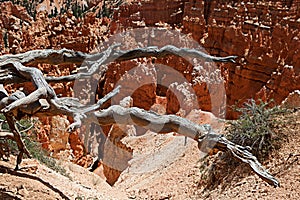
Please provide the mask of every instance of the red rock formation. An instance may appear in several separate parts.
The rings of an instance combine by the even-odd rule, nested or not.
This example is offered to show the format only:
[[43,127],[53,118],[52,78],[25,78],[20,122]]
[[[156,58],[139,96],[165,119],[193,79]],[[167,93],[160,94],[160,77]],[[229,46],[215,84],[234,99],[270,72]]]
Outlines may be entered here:
[[[2,25],[5,25],[5,28],[17,28],[13,26],[10,25],[12,25],[14,21],[9,21],[14,19],[13,17],[18,18],[16,19],[22,20],[28,22],[32,22],[33,20],[33,18],[29,15],[24,7],[16,5],[15,6],[12,2],[8,1],[9,2],[5,2],[1,3],[1,9],[2,17],[4,17],[0,20],[6,22],[9,22]],[[3,18],[6,16],[8,18]],[[7,19],[8,21],[6,21]]]
[[167,101],[166,110],[168,114],[170,114],[177,113],[180,109],[184,111],[186,116],[192,109],[197,109],[198,107],[198,103],[196,95],[194,92],[191,84],[184,82],[186,83],[177,84],[179,83],[175,82],[170,85],[166,94]]
[[298,108],[300,107],[300,90],[295,90],[294,92],[290,93],[286,99],[282,102],[282,104],[284,107],[289,109]]
[[[235,54],[241,56],[237,65],[220,65],[228,70],[227,91],[228,103],[232,104],[237,100],[251,97],[269,80],[272,73],[276,70],[278,65],[282,68],[283,64],[298,66],[300,61],[298,52],[299,46],[299,34],[297,29],[299,25],[299,13],[297,9],[298,1],[291,3],[284,4],[284,1],[251,3],[250,1],[222,3],[214,1],[175,1],[165,1],[161,2],[153,1],[144,2],[135,0],[131,5],[124,5],[115,14],[115,18],[119,20],[117,23],[124,27],[138,27],[133,21],[143,19],[146,25],[151,26],[160,21],[172,24],[183,24],[183,30],[187,33],[192,33],[194,39],[203,44],[210,53],[221,55]],[[103,37],[107,30],[106,26],[101,25],[108,23],[103,19],[96,19],[94,13],[88,13],[83,20],[74,18],[70,12],[59,17],[48,19],[46,13],[38,13],[36,22],[27,14],[25,9],[8,2],[2,4],[1,22],[4,29],[1,40],[3,47],[4,43],[3,37],[6,33],[8,46],[12,52],[24,51],[34,48],[52,47],[59,48],[64,47],[73,48],[77,50],[86,51],[93,49]],[[186,65],[174,59],[167,59],[157,62],[165,63],[184,73]],[[200,99],[207,90],[203,89],[205,82],[201,87],[196,85],[194,87]],[[209,98],[204,96],[206,100],[198,100],[205,109],[210,110]],[[54,86],[59,94],[68,89],[58,85]],[[185,73],[185,77],[192,83],[191,69],[189,73]],[[98,27],[102,28],[99,33]],[[42,70],[46,71],[44,65]],[[22,34],[19,33],[22,28]]]
[[[227,99],[227,104],[231,105],[238,101],[253,97],[270,79],[273,72],[282,69],[284,65],[298,66],[300,61],[298,50],[300,46],[299,23],[298,1],[286,1],[266,2],[262,1],[252,2],[248,0],[240,2],[232,1],[228,2],[206,1],[202,0],[190,1],[166,1],[161,2],[153,1],[134,1],[130,4],[122,5],[114,15],[115,23],[120,27],[139,27],[134,21],[142,20],[148,26],[152,26],[158,23],[182,24],[184,33],[191,33],[195,40],[202,44],[209,53],[217,55],[229,55],[234,54],[240,56],[236,65],[224,64],[220,65],[223,71],[227,71],[226,83]],[[34,48],[60,48],[65,47],[83,51],[89,51],[93,49],[103,40],[103,36],[108,31],[105,25],[104,19],[96,19],[94,13],[87,14],[83,20],[74,18],[70,12],[59,17],[48,19],[45,13],[38,14],[36,22],[27,14],[25,9],[19,6],[15,6],[10,3],[2,3],[2,7],[6,8],[2,14],[0,26],[4,28],[0,40],[2,46],[9,45],[1,51],[19,52]],[[207,100],[207,105],[200,100],[201,104],[208,110],[211,106]],[[180,62],[176,62],[173,67],[178,68]],[[57,85],[57,90],[61,92],[63,88]],[[287,89],[290,93],[294,87]],[[285,98],[284,94],[277,100]],[[299,74],[296,66],[295,74]],[[235,117],[229,113],[227,117]],[[191,76],[187,79],[192,83]],[[200,97],[203,91],[198,91]],[[191,74],[186,73],[185,77]]]
[[52,152],[57,153],[61,150],[63,150],[68,149],[67,144],[68,146],[68,141],[69,133],[66,132],[66,129],[69,124],[69,121],[64,117],[57,116],[53,117],[40,117],[38,123],[36,127],[39,129],[37,133],[38,133],[37,138],[41,143],[44,148]]
[[[111,127],[104,145],[103,168],[103,173],[106,177],[106,181],[112,186],[118,179],[121,173],[128,167],[128,163],[132,158],[133,153],[133,149],[121,141],[123,138],[127,136],[130,132],[134,132],[135,130],[134,126],[130,125],[118,125],[116,124]],[[127,108],[132,107],[133,103],[133,99],[130,97],[126,97],[120,101],[120,105]]]
[[149,26],[153,26],[157,24],[161,24],[161,22],[176,26],[182,23],[184,7],[184,3],[188,0],[164,0],[158,1],[152,0],[148,1],[136,0],[129,4],[125,4],[119,7],[117,11],[115,12],[113,17],[114,21],[111,30],[112,32],[119,31],[126,29],[130,27],[134,28],[141,27]]
[[[221,65],[221,68],[228,69],[228,76],[226,82],[227,105],[233,105],[238,101],[242,102],[247,99],[251,98],[265,86],[268,88],[273,87],[284,90],[273,95],[268,95],[268,99],[274,98],[278,104],[292,91],[300,87],[299,83],[290,84],[286,84],[284,88],[277,83],[273,82],[270,84],[272,73],[276,71],[282,71],[284,65],[298,66],[298,54],[296,48],[299,47],[299,32],[300,22],[296,22],[299,17],[298,2],[294,0],[292,4],[285,4],[286,1],[269,2],[259,1],[252,3],[250,1],[236,2],[234,1],[225,3],[212,1],[211,2],[207,26],[207,32],[202,38],[198,38],[197,32],[193,33],[194,38],[201,42],[209,53],[219,55],[239,55],[238,63],[234,65],[230,64]],[[280,72],[280,76],[296,81],[295,76],[290,73],[285,72],[285,76]],[[228,118],[236,117],[236,113],[228,112],[227,115]],[[185,16],[192,15],[186,10]]]
[[[300,24],[299,0],[289,1],[280,0],[274,1],[220,1],[194,0],[187,1],[181,0],[182,6],[179,2],[174,3],[183,10],[183,14],[179,14],[184,18],[177,19],[176,23],[183,25],[182,30],[186,33],[191,33],[194,39],[205,47],[206,50],[211,54],[220,56],[235,55],[239,56],[236,64],[220,64],[219,68],[226,74],[225,79],[225,83],[227,100],[227,105],[232,105],[239,101],[241,104],[244,100],[260,95],[256,95],[263,87],[270,88],[269,80],[276,85],[280,83],[272,81],[273,77],[271,77],[273,72],[280,71],[280,77],[284,75],[291,79],[299,75],[299,56],[300,34],[299,30]],[[134,22],[139,21],[143,21],[143,26],[160,26],[154,23],[157,18],[145,14],[145,10],[151,8],[154,12],[160,9],[160,5],[152,1],[147,2],[145,5],[143,1],[133,1],[132,5],[125,5],[115,13],[115,28],[118,27],[126,28],[131,27],[141,27]],[[284,90],[274,95],[268,95],[268,98],[274,97],[278,104],[291,92],[295,89],[299,89],[299,83],[286,84]],[[194,86],[198,97],[205,96],[206,100],[200,100],[201,104],[205,109],[210,110],[212,106],[207,95],[203,95],[208,92],[202,89],[206,83],[201,83],[202,87]],[[285,65],[294,66],[295,76],[290,73],[281,73]],[[168,17],[168,11],[166,16],[160,18],[161,24],[170,22],[174,18]],[[238,116],[233,112],[227,109],[227,118],[233,118]],[[279,89],[284,84],[271,86]],[[170,25],[174,24],[173,20]],[[165,1],[162,4],[169,2]]]
[[127,136],[126,130],[126,126],[123,126],[113,125],[110,131],[109,136],[105,143],[104,149],[103,168],[103,172],[107,180],[106,181],[111,185],[113,185],[118,179],[120,175],[128,166],[128,161],[132,160],[133,149],[132,149],[121,142],[121,139]]
[[[57,49],[66,48],[87,52],[94,50],[101,42],[107,38],[108,32],[107,24],[109,23],[109,19],[97,19],[94,13],[87,13],[84,18],[79,19],[74,17],[71,11],[62,15],[48,19],[48,14],[46,11],[37,13],[35,20],[27,14],[26,9],[20,6],[14,5],[10,2],[0,3],[1,10],[0,13],[0,25],[1,31],[0,38],[1,54],[6,53],[17,53],[35,49],[53,48]],[[51,131],[53,127],[51,118],[44,119],[40,118],[42,122],[39,126],[39,133],[38,138],[41,142],[43,147],[51,151],[58,151],[64,148],[60,145],[65,143],[66,137],[57,137],[57,140],[64,140],[52,142],[54,132]],[[77,132],[70,135],[69,139],[70,147],[73,151],[74,160],[83,166],[90,162],[90,158],[86,157],[84,147]],[[67,75],[75,69],[73,65],[56,66],[46,65],[35,66],[42,70],[46,74],[50,76],[56,76]],[[69,96],[73,95],[73,82],[61,84],[54,84],[53,87],[58,95]],[[22,85],[24,92],[29,93],[34,90],[32,83]],[[9,86],[10,91],[14,91],[13,87]],[[55,135],[61,131],[56,131]],[[62,130],[66,128],[65,125]]]
[[108,32],[107,24],[110,20],[97,18],[93,13],[87,13],[84,18],[75,18],[71,12],[66,13],[57,17],[49,18],[46,12],[41,12],[37,14],[35,22],[27,13],[27,16],[25,8],[8,3],[2,3],[1,6],[6,8],[1,10],[6,10],[5,12],[1,12],[0,19],[0,26],[2,30],[2,35],[7,38],[1,37],[0,43],[2,47],[6,47],[2,51],[2,53],[14,53],[23,52],[34,49],[49,48],[54,48],[58,49],[65,48],[73,49],[79,51],[88,52],[93,50],[103,41],[107,38]]
[[299,72],[297,75],[295,68],[292,66],[285,65],[280,71],[280,69],[273,73],[270,80],[267,83],[264,88],[259,91],[259,95],[260,94],[267,97],[267,99],[274,99],[276,103],[277,102],[282,102],[289,94],[295,90],[299,90],[300,77]]
[[186,33],[192,33],[195,40],[198,41],[203,37],[206,31],[206,24],[204,16],[204,10],[205,12],[204,5],[204,1],[190,1],[185,3],[184,7],[183,24],[183,31]]
[[111,91],[116,85],[121,85],[122,89],[119,94],[112,99],[112,103],[119,103],[124,97],[131,96],[133,99],[133,106],[135,106],[149,110],[151,106],[155,103],[156,97],[156,89],[157,77],[155,68],[152,63],[141,63],[133,61],[120,62],[122,63],[111,64],[107,73],[102,92],[98,87],[100,94],[104,95]]
[[213,129],[216,130],[220,130],[224,128],[224,123],[218,118],[210,112],[200,110],[196,109],[194,109],[185,117],[188,119],[194,122],[194,123],[201,124],[210,124]]

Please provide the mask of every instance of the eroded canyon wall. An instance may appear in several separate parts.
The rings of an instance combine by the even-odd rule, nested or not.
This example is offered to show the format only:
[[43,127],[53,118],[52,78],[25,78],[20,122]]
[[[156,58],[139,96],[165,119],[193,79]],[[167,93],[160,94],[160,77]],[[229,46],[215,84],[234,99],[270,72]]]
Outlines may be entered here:
[[[146,1],[136,0],[124,4],[115,9],[112,22],[107,18],[96,18],[92,12],[87,13],[83,18],[77,18],[70,12],[49,19],[46,12],[38,13],[35,20],[27,13],[25,8],[15,5],[10,2],[1,3],[1,18],[0,22],[1,32],[0,43],[2,53],[16,53],[39,48],[70,48],[81,51],[88,52],[93,50],[109,38],[111,34],[134,28],[157,27],[168,29],[174,28],[192,36],[195,41],[204,47],[208,53],[219,56],[234,55],[239,56],[236,64],[218,64],[224,78],[227,98],[227,105],[232,105],[239,101],[240,103],[249,98],[275,99],[278,104],[291,92],[299,88],[300,40],[299,28],[300,24],[300,0],[288,1],[253,1],[248,0],[242,1],[180,0]],[[197,93],[207,93],[198,98],[200,108],[207,110],[211,109],[208,92],[204,82],[201,87],[193,85]],[[163,64],[174,62],[171,67],[181,69],[181,61],[177,62],[173,59],[158,60],[157,62]],[[234,113],[227,109],[227,118],[237,117]],[[194,77],[184,74],[192,85]],[[107,93],[110,89],[104,87],[103,91]],[[56,86],[62,91],[62,86]],[[192,72],[189,66],[187,71]]]
[[[229,106],[253,97],[267,100],[274,99],[278,104],[291,92],[300,88],[300,51],[300,0],[263,1],[193,0],[163,0],[159,1],[151,0],[132,0],[116,8],[112,19],[106,18],[97,18],[95,13],[89,11],[82,18],[76,18],[71,11],[55,17],[49,18],[48,13],[44,11],[37,13],[35,19],[27,13],[25,8],[8,2],[0,3],[1,10],[0,15],[0,38],[1,54],[23,52],[34,49],[52,48],[56,49],[67,48],[85,52],[90,52],[96,49],[115,34],[125,30],[148,27],[158,27],[161,32],[172,30],[183,33],[192,37],[195,43],[199,44],[210,54],[219,56],[238,55],[236,63],[216,64],[217,70],[204,70],[200,67],[196,68],[185,59],[177,57],[170,57],[154,60],[137,60],[110,64],[106,79],[99,83],[97,92],[100,97],[112,90],[115,85],[126,72],[134,68],[138,69],[126,78],[131,81],[127,89],[141,85],[143,80],[150,80],[154,82],[138,89],[132,96],[134,106],[150,109],[158,98],[162,98],[166,107],[166,113],[175,113],[179,111],[182,116],[187,115],[192,106],[208,111],[212,110],[212,90],[215,98],[220,99],[222,94],[217,87],[207,85],[222,81],[220,77],[224,78],[224,86],[227,98],[227,118],[234,118],[238,115],[230,110]],[[46,144],[46,148],[58,151],[67,144],[66,139],[60,142],[62,146],[58,146],[56,140],[52,145],[50,139],[58,136],[49,129],[56,127],[58,119],[42,119],[40,139]],[[85,154],[83,144],[77,131],[68,137],[68,142],[75,156],[76,162],[86,166],[88,158],[80,159]],[[166,65],[182,74],[189,83],[185,84],[181,82],[174,84],[170,82],[168,77],[162,76],[157,67],[153,67],[152,63]],[[57,76],[69,74],[75,66],[48,66],[38,66],[45,74]],[[73,83],[55,84],[53,87],[58,94],[69,96],[73,94]],[[155,45],[160,46],[168,44],[168,40],[161,41],[155,39],[162,34],[158,32],[148,38],[148,42],[142,45]],[[172,35],[171,31],[166,34],[170,42],[179,41],[181,37]],[[147,77],[141,76],[139,72],[146,72],[151,76]],[[30,84],[24,88],[31,92],[33,88]],[[190,100],[197,96],[197,106]],[[182,102],[186,102],[186,105],[179,105],[178,98]],[[62,137],[67,137],[65,132],[61,132]],[[167,86],[162,86],[161,82],[165,82]],[[146,69],[145,64],[152,66]],[[181,112],[180,107],[187,113]],[[121,96],[118,101],[127,95]],[[208,73],[207,77],[202,75]],[[156,97],[157,95],[166,97]],[[168,74],[167,70],[164,74]],[[195,94],[190,89],[194,90]]]
[[[300,54],[299,50],[300,44],[300,35],[299,31],[300,25],[300,1],[296,0],[266,1],[258,1],[248,0],[240,1],[210,0],[170,1],[167,0],[163,1],[134,1],[129,5],[122,6],[116,11],[114,23],[111,30],[116,32],[128,28],[137,28],[147,26],[156,26],[168,28],[173,27],[180,28],[185,34],[191,34],[194,39],[203,46],[208,53],[220,56],[235,55],[239,56],[236,64],[218,64],[223,73],[226,83],[227,105],[233,105],[237,102],[241,103],[247,99],[251,98],[274,99],[278,105],[290,92],[300,88],[299,80],[300,62]],[[156,17],[158,12],[163,6],[167,11],[158,20]],[[237,117],[236,113],[227,110],[227,118],[233,118]],[[149,13],[149,8],[153,11]],[[176,18],[173,16],[181,16]]]

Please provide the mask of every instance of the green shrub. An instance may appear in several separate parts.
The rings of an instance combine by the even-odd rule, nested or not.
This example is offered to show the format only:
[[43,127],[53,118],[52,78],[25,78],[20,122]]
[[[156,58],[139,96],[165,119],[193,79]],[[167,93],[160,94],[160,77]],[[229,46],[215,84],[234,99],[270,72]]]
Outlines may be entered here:
[[260,100],[257,105],[254,99],[249,99],[241,108],[236,107],[233,109],[241,114],[238,120],[234,120],[229,122],[230,125],[227,129],[228,133],[227,135],[228,139],[237,144],[244,146],[250,146],[252,149],[252,153],[260,160],[264,158],[269,154],[270,150],[274,149],[274,143],[275,137],[275,133],[271,130],[280,123],[281,123],[281,119],[277,117],[281,113],[285,113],[288,111],[279,107],[280,106],[268,107],[271,102],[264,102]]
[[32,157],[36,159],[51,169],[69,178],[71,177],[69,175],[63,167],[61,167],[55,159],[49,156],[48,157],[48,152],[42,148],[40,143],[36,141],[37,140],[32,137],[24,137],[23,135],[25,145],[30,153]]

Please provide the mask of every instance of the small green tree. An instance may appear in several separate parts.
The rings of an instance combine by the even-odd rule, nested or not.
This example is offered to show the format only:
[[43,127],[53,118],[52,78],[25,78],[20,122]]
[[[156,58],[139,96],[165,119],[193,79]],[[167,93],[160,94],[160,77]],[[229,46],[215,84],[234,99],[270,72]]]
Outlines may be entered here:
[[58,15],[58,11],[56,6],[54,9],[54,16],[56,17]]
[[230,125],[227,129],[228,133],[228,137],[231,141],[240,145],[246,146],[250,146],[252,149],[252,153],[260,159],[265,158],[269,154],[270,150],[274,148],[273,142],[275,137],[275,133],[271,130],[279,123],[281,123],[279,117],[278,119],[278,114],[287,112],[287,110],[279,107],[280,106],[268,107],[271,102],[264,102],[260,99],[258,105],[253,98],[244,103],[244,107],[238,108],[239,107],[233,108],[237,111],[241,113],[241,114],[238,120],[234,120],[229,122]]
[[6,31],[3,36],[3,39],[5,48],[8,48],[9,45],[8,40],[8,35],[7,31]]

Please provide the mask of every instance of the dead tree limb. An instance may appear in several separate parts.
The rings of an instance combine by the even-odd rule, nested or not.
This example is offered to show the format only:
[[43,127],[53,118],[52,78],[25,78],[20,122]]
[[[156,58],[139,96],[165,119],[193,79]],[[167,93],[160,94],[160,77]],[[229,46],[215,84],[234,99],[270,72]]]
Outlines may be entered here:
[[79,65],[86,59],[93,56],[88,54],[71,50],[65,49],[57,50],[49,49],[45,49],[43,50],[33,50],[23,53],[12,55],[11,54],[3,55],[0,58],[0,63],[2,63],[9,60],[11,62],[18,62],[24,65],[36,65],[42,63],[50,64],[54,65],[63,64],[79,64]]
[[[97,54],[91,57],[86,60],[87,63],[91,61],[94,63],[88,70],[88,72],[80,73],[72,75],[59,77],[47,77],[46,80],[50,82],[55,82],[68,81],[77,79],[82,78],[89,77],[93,74],[100,71],[100,77],[107,69],[106,65],[113,61],[118,62],[139,58],[146,57],[152,57],[159,58],[164,57],[168,55],[174,55],[184,57],[189,57],[203,59],[210,62],[232,62],[234,63],[237,56],[219,57],[212,56],[200,51],[194,49],[182,48],[178,48],[174,46],[170,45],[165,46],[159,49],[159,48],[155,46],[151,47],[139,48],[136,49],[123,51],[124,50],[116,50],[114,49],[121,45],[117,44],[112,46],[105,51],[101,54]],[[95,63],[94,59],[98,57],[99,57]]]
[[108,70],[106,65],[112,62],[117,62],[146,57],[151,57],[160,58],[169,55],[174,55],[184,57],[198,58],[210,62],[235,62],[236,56],[218,57],[212,56],[198,50],[186,48],[180,48],[170,45],[165,46],[159,49],[160,48],[154,46],[152,47],[138,48],[131,50],[121,50],[115,49],[121,45],[119,43],[111,46],[104,51],[100,53],[90,55],[83,53],[65,49],[59,50],[35,50],[20,54],[14,55],[5,55],[0,58],[0,75],[0,83],[4,84],[13,83],[19,83],[29,81],[28,79],[23,79],[18,76],[13,76],[6,71],[2,71],[8,63],[19,63],[28,66],[40,63],[51,64],[71,64],[84,65],[78,68],[87,68],[86,72],[80,72],[66,76],[56,77],[49,76],[45,78],[47,82],[60,82],[73,81],[77,79],[81,79],[88,78],[97,72],[101,76]]
[[[14,75],[19,77],[23,79],[29,80],[33,83],[36,88],[36,90],[27,96],[23,92],[18,91],[9,96],[3,86],[0,87],[1,91],[1,98],[0,103],[1,107],[1,111],[5,116],[9,126],[13,134],[13,138],[16,142],[18,146],[19,152],[17,159],[16,170],[21,162],[24,153],[30,158],[30,154],[23,142],[20,133],[16,127],[15,118],[19,119],[28,114],[34,115],[39,111],[48,111],[43,113],[46,115],[61,114],[72,116],[74,119],[74,123],[72,124],[72,128],[81,127],[81,121],[85,118],[85,114],[99,108],[104,102],[116,94],[120,90],[117,88],[111,93],[102,100],[98,101],[97,104],[87,107],[81,104],[73,98],[69,98],[66,102],[65,98],[59,99],[56,94],[52,87],[47,83],[42,73],[39,69],[31,67],[26,67],[21,64],[22,63],[16,62],[9,63],[5,60],[6,64],[3,68],[8,70],[14,73]],[[45,108],[40,102],[41,99],[44,99],[48,104]]]
[[[158,133],[163,133],[176,132],[193,139],[199,144],[199,148],[212,149],[216,149],[219,151],[228,151],[236,158],[243,162],[247,163],[252,169],[256,173],[264,180],[275,187],[279,186],[279,182],[264,169],[254,156],[250,153],[248,148],[237,145],[227,140],[224,136],[213,133],[205,126],[196,124],[186,119],[173,115],[159,115],[153,112],[137,108],[126,108],[116,105],[110,107],[104,110],[99,110],[101,105],[110,98],[119,92],[119,88],[117,88],[95,104],[96,105],[87,106],[80,104],[77,99],[70,97],[59,98],[47,81],[68,81],[88,77],[97,72],[105,73],[107,68],[104,65],[114,61],[121,61],[144,57],[154,57],[158,58],[168,55],[187,56],[205,59],[206,61],[227,62],[234,62],[235,56],[223,57],[222,58],[211,56],[199,51],[185,48],[181,49],[173,46],[166,46],[160,49],[153,47],[141,48],[125,51],[115,49],[119,46],[115,45],[109,48],[105,51],[99,54],[91,55],[75,52],[68,50],[55,51],[47,50],[43,55],[43,51],[31,51],[18,56],[12,56],[0,57],[0,83],[7,83],[11,80],[16,81],[16,80],[31,81],[35,85],[36,89],[32,94],[26,95],[20,91],[16,92],[9,96],[1,84],[0,87],[0,104],[1,112],[5,115],[14,138],[17,142],[20,152],[18,156],[16,170],[20,163],[24,153],[30,156],[15,125],[15,118],[20,118],[25,115],[66,115],[74,117],[74,121],[67,130],[72,131],[81,126],[83,122],[95,119],[101,125],[120,124],[133,125],[137,125]],[[83,61],[87,63],[92,62],[88,71],[76,74],[76,76],[48,77],[45,78],[40,70],[36,68],[23,66],[23,64],[46,63],[50,64],[69,63],[82,63]]]
[[30,159],[31,157],[31,156],[25,145],[22,140],[21,135],[16,127],[16,125],[14,117],[10,114],[5,114],[6,119],[8,123],[9,127],[11,130],[13,134],[13,139],[17,144],[19,151],[19,153],[17,157],[17,163],[15,169],[16,170],[18,170],[18,167],[22,160],[24,152]]
[[257,158],[251,154],[248,147],[244,147],[233,143],[229,141],[222,135],[210,132],[211,129],[205,126],[194,123],[184,118],[179,117],[175,115],[159,115],[153,112],[137,108],[124,108],[117,105],[113,105],[107,109],[94,112],[95,117],[97,118],[100,125],[120,124],[133,125],[137,125],[158,133],[163,133],[176,132],[193,139],[198,142],[199,149],[208,149],[208,151],[215,149],[219,151],[229,151],[234,158],[249,165],[254,172],[266,182],[275,187],[279,187],[279,182],[269,173],[268,173],[258,161]]
[[235,144],[228,140],[222,135],[218,134],[212,134],[210,133],[205,135],[198,139],[199,143],[198,144],[199,148],[202,148],[202,144],[205,143],[205,146],[209,149],[214,149],[225,152],[226,151],[230,152],[231,155],[236,159],[247,164],[257,175],[269,184],[274,186],[275,187],[279,187],[280,185],[279,181],[275,178],[267,171],[264,168],[254,155],[250,152],[251,148],[247,146],[248,147],[245,147]]
[[[91,61],[95,61],[108,56],[107,55],[107,51],[111,51],[111,49],[120,46],[120,44],[114,44],[105,51],[100,53],[90,54],[85,53],[66,49],[57,50],[51,49],[37,50],[33,50],[23,53],[13,55],[9,54],[0,56],[0,64],[8,60],[11,62],[18,62],[24,65],[35,65],[43,63],[48,64],[56,65],[65,64],[82,64],[86,60]],[[184,48],[178,48],[172,45],[167,45],[159,49],[157,46],[132,49],[133,50],[115,50],[113,56],[110,58],[116,59],[120,61],[128,60],[143,57],[163,57],[168,55],[191,56],[197,58],[205,59],[206,61],[221,62],[235,62],[234,60],[236,56],[221,57],[217,57],[209,55],[203,52],[194,49]]]
[[12,139],[13,139],[13,133],[12,132],[2,131],[0,133],[0,137],[4,137],[5,138],[6,137]]

